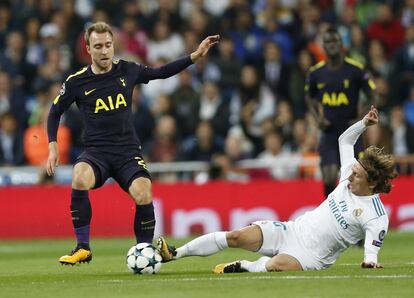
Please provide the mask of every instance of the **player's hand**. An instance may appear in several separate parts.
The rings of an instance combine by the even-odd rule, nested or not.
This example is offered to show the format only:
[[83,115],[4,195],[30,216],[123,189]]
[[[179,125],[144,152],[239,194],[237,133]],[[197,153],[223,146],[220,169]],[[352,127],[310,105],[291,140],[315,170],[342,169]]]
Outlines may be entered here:
[[210,48],[215,45],[218,44],[220,37],[219,35],[215,35],[213,36],[209,36],[204,39],[200,44],[197,49],[197,50],[192,53],[191,54],[191,60],[195,63],[198,59],[203,57],[206,56]]
[[361,264],[361,268],[367,269],[368,268],[383,268],[383,266],[381,264],[372,262],[362,262]]
[[378,110],[373,106],[371,106],[371,108],[369,112],[364,116],[363,121],[365,125],[366,126],[370,126],[378,123],[379,121]]
[[53,142],[49,143],[49,153],[46,165],[46,171],[49,176],[54,175],[56,168],[59,164],[59,154],[58,147],[56,142]]

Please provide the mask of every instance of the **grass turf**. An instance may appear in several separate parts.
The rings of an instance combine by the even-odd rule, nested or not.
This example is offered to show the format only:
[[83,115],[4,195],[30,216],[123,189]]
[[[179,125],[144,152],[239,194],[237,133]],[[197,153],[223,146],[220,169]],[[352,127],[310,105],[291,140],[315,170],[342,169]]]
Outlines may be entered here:
[[[360,269],[359,264],[363,256],[363,250],[356,247],[349,248],[330,269],[319,271],[271,273],[248,273],[217,275],[211,274],[211,269],[215,264],[240,259],[256,260],[259,255],[240,250],[230,249],[206,258],[195,257],[165,264],[158,275],[133,275],[127,269],[125,263],[126,252],[133,243],[133,239],[93,239],[93,248],[94,260],[89,264],[70,266],[61,266],[57,261],[58,257],[72,249],[73,240],[0,241],[0,297],[151,297],[175,298],[190,297],[355,297],[414,297],[414,233],[390,232],[380,253],[380,259],[385,268],[381,269]],[[170,242],[180,245],[184,240]]]

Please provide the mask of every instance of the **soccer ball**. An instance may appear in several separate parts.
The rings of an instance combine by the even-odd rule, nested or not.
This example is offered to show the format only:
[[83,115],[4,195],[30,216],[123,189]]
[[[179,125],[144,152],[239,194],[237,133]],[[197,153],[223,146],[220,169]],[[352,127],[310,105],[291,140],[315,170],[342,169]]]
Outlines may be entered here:
[[127,254],[126,260],[128,269],[132,272],[136,274],[154,274],[160,272],[162,258],[161,256],[152,244],[148,243],[138,243],[138,244],[130,248]]

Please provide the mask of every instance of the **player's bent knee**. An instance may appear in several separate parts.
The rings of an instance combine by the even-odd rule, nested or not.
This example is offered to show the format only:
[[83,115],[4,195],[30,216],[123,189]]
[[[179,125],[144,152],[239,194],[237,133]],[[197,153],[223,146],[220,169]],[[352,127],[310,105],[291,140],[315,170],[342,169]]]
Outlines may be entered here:
[[137,205],[144,205],[152,203],[151,183],[149,179],[139,178],[134,181],[131,185],[129,189],[129,193],[130,195],[134,200]]
[[233,231],[227,232],[226,236],[227,242],[229,247],[238,247],[239,245],[241,233],[239,230],[237,230]]
[[88,190],[92,188],[93,186],[92,184],[87,178],[80,175],[78,176],[73,176],[72,183],[72,187],[73,189],[84,190]]
[[83,190],[87,190],[91,189],[94,185],[95,183],[95,179],[94,174],[92,169],[88,164],[87,166],[83,165],[79,165],[79,167],[77,163],[73,171],[72,184],[72,188],[74,189]]
[[131,193],[131,195],[137,205],[143,205],[150,204],[152,201],[152,197],[150,192],[148,191],[138,191]]
[[266,264],[266,268],[268,272],[277,271],[275,272],[286,271],[301,271],[302,269],[301,265],[300,264],[296,259],[290,256],[286,255],[278,255],[269,260]]

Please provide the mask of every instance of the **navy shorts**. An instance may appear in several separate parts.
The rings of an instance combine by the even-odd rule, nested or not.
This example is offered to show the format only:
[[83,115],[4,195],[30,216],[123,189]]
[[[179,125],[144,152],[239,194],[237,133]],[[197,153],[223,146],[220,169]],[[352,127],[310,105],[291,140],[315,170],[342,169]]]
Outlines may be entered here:
[[99,188],[105,183],[108,178],[112,177],[120,186],[124,191],[128,192],[130,185],[136,178],[143,177],[150,179],[152,179],[147,169],[145,162],[142,157],[139,150],[133,150],[122,152],[114,151],[116,152],[104,152],[94,148],[86,148],[79,156],[74,163],[85,162],[92,166],[95,176],[95,184],[93,189]]
[[[340,134],[334,133],[323,133],[320,140],[319,148],[319,152],[321,160],[321,166],[335,164],[340,167],[339,145],[338,140]],[[354,146],[355,158],[359,158],[359,153],[363,151],[363,143],[362,138],[359,138]]]

